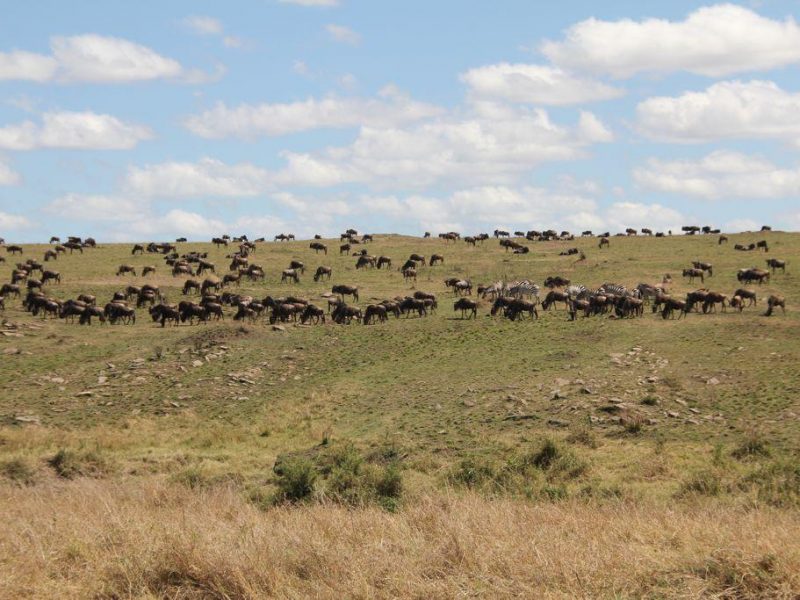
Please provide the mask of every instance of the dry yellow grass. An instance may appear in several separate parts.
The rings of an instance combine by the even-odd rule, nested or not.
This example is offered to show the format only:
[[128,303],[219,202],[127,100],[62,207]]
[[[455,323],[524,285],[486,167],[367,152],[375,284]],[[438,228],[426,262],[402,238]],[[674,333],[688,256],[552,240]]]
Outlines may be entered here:
[[637,597],[796,598],[800,592],[800,513],[773,509],[748,510],[721,505],[602,503],[533,503],[517,500],[443,494],[416,498],[397,513],[320,504],[259,510],[232,489],[192,490],[158,481],[80,480],[39,485],[27,489],[3,486],[0,496],[0,595],[4,598],[264,598],[414,598],[501,597],[556,598]]

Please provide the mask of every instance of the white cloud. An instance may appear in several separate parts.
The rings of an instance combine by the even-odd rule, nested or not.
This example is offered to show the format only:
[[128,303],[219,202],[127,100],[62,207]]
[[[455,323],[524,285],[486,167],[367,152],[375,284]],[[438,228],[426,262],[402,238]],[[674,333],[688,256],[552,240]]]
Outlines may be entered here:
[[688,92],[678,97],[656,97],[645,100],[637,106],[637,128],[648,137],[661,140],[684,142],[700,142],[724,139],[782,139],[800,143],[800,122],[796,117],[800,110],[800,93],[788,93],[770,81],[728,81],[714,84],[702,92]]
[[9,165],[2,161],[0,161],[0,186],[9,186],[21,184],[22,180],[21,175],[12,169]]
[[199,35],[220,35],[223,31],[223,27],[221,22],[217,19],[208,16],[196,15],[187,17],[183,20],[183,24],[193,32]]
[[244,46],[244,40],[240,37],[228,35],[223,37],[223,46],[230,48],[240,48]]
[[[176,60],[163,56],[152,49],[125,39],[95,34],[85,34],[74,36],[55,36],[50,39],[51,56],[16,50],[0,54],[0,80],[25,80],[39,82],[57,81],[65,83],[87,82],[94,83],[126,83],[162,79],[181,82],[194,83],[198,81],[202,72],[196,69],[186,69]],[[212,77],[220,73],[217,67],[217,73],[205,77]]]
[[51,57],[29,52],[15,50],[7,53],[0,52],[0,80],[25,80],[39,82],[48,81],[52,79],[58,67],[57,61]]
[[248,163],[229,165],[211,158],[204,158],[195,163],[185,162],[171,162],[130,168],[125,178],[124,187],[130,194],[147,197],[172,198],[187,198],[212,196],[233,197],[248,197],[255,196],[271,188],[271,177],[268,171]]
[[68,81],[101,82],[126,82],[141,81],[164,78],[177,78],[183,74],[183,69],[177,61],[167,58],[144,46],[124,39],[93,34],[86,34],[72,37],[55,37],[50,41],[54,57],[59,65],[59,78]]
[[660,19],[604,21],[593,18],[575,24],[565,32],[565,39],[559,42],[545,41],[540,49],[554,64],[566,68],[621,77],[629,77],[642,72],[663,73],[683,71],[714,77],[729,75],[734,73],[772,69],[800,62],[800,28],[791,16],[782,21],[763,17],[748,9],[729,3],[700,8],[689,14],[684,21],[677,22]]
[[732,198],[756,198],[760,199],[794,197],[800,194],[800,167],[790,168],[781,168],[760,157],[725,151],[716,151],[698,160],[686,160],[666,161],[650,159],[645,166],[634,170],[634,179],[641,186],[648,189],[709,199]]
[[131,149],[141,141],[150,139],[154,136],[149,128],[139,125],[126,123],[110,115],[87,112],[54,112],[42,114],[42,125],[29,121],[0,128],[0,148],[15,150],[28,150],[40,148],[91,149]]
[[184,123],[189,130],[202,137],[216,139],[233,136],[248,139],[263,135],[274,136],[321,128],[344,128],[361,126],[388,127],[404,124],[441,114],[442,110],[436,106],[416,101],[393,88],[386,88],[379,98],[361,98],[332,96],[322,99],[310,98],[304,101],[278,104],[239,105],[231,108],[220,102],[213,108],[187,118]]
[[327,24],[325,28],[331,39],[337,42],[353,45],[358,45],[361,40],[360,34],[345,26],[334,24]]
[[0,230],[5,231],[13,231],[27,229],[33,227],[34,224],[26,217],[20,215],[16,215],[0,211]]
[[559,68],[545,65],[500,63],[472,69],[461,75],[461,80],[465,82],[474,96],[481,98],[504,100],[512,102],[551,105],[566,105],[613,99],[623,95],[624,91],[595,80],[578,77]]
[[339,5],[339,0],[279,0],[279,2],[283,3],[309,7],[335,7]]
[[447,117],[406,127],[379,128],[363,127],[355,141],[349,146],[331,148],[319,153],[284,153],[288,166],[276,175],[278,183],[325,186],[350,182],[368,183],[375,187],[420,188],[444,181],[456,181],[460,184],[510,183],[542,162],[572,160],[586,156],[586,148],[595,143],[610,140],[611,134],[592,113],[583,113],[577,126],[567,127],[553,124],[545,110],[481,104],[473,113]]
[[308,75],[310,71],[308,65],[304,61],[300,60],[295,60],[292,66],[292,70],[296,73],[303,76]]
[[54,200],[45,207],[45,212],[64,220],[95,222],[128,222],[138,219],[150,210],[148,202],[119,196],[112,196],[70,193]]

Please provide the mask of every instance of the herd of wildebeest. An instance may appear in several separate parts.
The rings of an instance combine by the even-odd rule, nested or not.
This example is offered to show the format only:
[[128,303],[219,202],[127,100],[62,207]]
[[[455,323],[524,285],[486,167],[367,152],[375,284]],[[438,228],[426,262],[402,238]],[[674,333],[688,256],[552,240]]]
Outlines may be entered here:
[[[424,317],[438,310],[437,294],[418,290],[411,295],[398,296],[360,306],[346,302],[359,302],[359,287],[338,283],[321,295],[323,307],[295,295],[258,298],[237,291],[242,281],[265,281],[265,270],[254,261],[258,246],[265,238],[250,241],[246,236],[232,237],[226,235],[211,239],[213,245],[235,250],[226,256],[228,270],[219,278],[216,264],[210,261],[207,252],[179,252],[176,244],[188,241],[181,237],[174,243],[134,244],[130,254],[160,255],[174,278],[184,277],[181,302],[169,302],[157,284],[127,285],[102,304],[88,291],[66,301],[49,295],[45,289],[61,283],[61,273],[43,265],[57,262],[60,254],[95,250],[98,246],[94,238],[69,237],[65,243],[53,236],[41,262],[30,257],[13,265],[11,280],[0,287],[0,312],[11,296],[20,300],[24,309],[32,314],[90,325],[93,318],[104,324],[135,324],[138,310],[146,310],[152,321],[163,326],[224,319],[227,306],[235,321],[314,324],[325,323],[327,317],[337,324],[385,322],[390,315]],[[659,283],[640,283],[633,287],[607,282],[593,290],[561,276],[548,276],[541,285],[529,280],[499,281],[478,284],[456,277],[444,279],[445,289],[454,296],[453,310],[466,319],[477,317],[480,299],[491,303],[489,314],[515,320],[539,318],[539,311],[562,305],[569,320],[605,315],[615,318],[642,317],[646,306],[665,319],[680,318],[693,312],[709,313],[730,308],[740,311],[757,304],[758,296],[755,287],[769,281],[771,273],[786,272],[786,261],[772,257],[765,261],[767,269],[752,267],[739,269],[737,279],[741,285],[729,295],[704,287],[680,297],[668,292],[673,277],[664,274]],[[356,258],[355,269],[391,269],[392,257],[370,254],[364,245],[375,240],[352,229],[340,235],[339,252]],[[399,268],[405,281],[416,282],[418,271],[425,266],[445,265],[444,254],[425,255],[412,253]],[[531,241],[574,240],[574,236],[566,232],[546,231],[516,231],[513,236]],[[680,274],[691,283],[714,275],[713,264],[696,260]],[[526,254],[531,248],[513,239],[510,232],[495,229],[493,236],[507,253]],[[462,237],[457,231],[438,234],[445,244],[462,242],[474,246],[492,238],[488,233]],[[304,263],[294,259],[281,273],[281,283],[298,283],[307,270]],[[147,276],[156,272],[156,265],[144,266],[139,273],[134,265],[122,264],[116,268],[116,276]],[[785,315],[785,298],[779,295],[769,295],[765,315],[770,317],[779,307]],[[334,269],[320,264],[312,275],[315,282],[330,280]],[[23,258],[23,246],[6,244],[0,237],[0,245],[8,256]],[[737,244],[735,250],[770,252],[765,239],[746,246]],[[682,231],[687,235],[721,233],[710,227],[685,226]],[[316,255],[328,253],[328,246],[317,235],[308,246]],[[611,245],[609,232],[597,236],[600,250]],[[579,262],[586,256],[576,248],[568,248],[559,255],[579,255]],[[295,241],[293,234],[278,234],[274,242]],[[640,233],[663,238],[664,234],[644,228]],[[636,229],[629,229],[615,236],[639,235]],[[726,236],[718,235],[719,245],[728,241]],[[595,235],[590,231],[583,231],[582,237]]]

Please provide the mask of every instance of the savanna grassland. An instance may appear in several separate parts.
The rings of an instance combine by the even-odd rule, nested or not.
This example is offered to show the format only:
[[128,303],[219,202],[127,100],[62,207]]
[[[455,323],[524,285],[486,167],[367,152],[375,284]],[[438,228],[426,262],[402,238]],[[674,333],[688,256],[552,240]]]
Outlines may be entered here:
[[[338,254],[338,240],[327,240],[329,254],[315,254],[305,241],[260,244],[250,260],[266,268],[266,282],[243,282],[238,291],[256,296],[299,295],[323,305],[331,284],[359,285],[362,304],[422,290],[438,294],[439,310],[426,318],[406,317],[375,325],[272,326],[232,321],[229,307],[224,322],[161,327],[139,308],[136,325],[81,325],[30,316],[15,298],[6,298],[0,344],[0,592],[2,597],[640,597],[797,597],[800,592],[800,321],[798,317],[800,234],[772,232],[733,234],[724,246],[713,236],[611,238],[611,248],[599,250],[596,238],[533,243],[529,255],[506,253],[494,239],[477,245],[377,234],[369,254],[392,256],[394,269],[356,271],[355,257]],[[764,265],[768,257],[786,259],[788,268],[757,289],[759,306],[667,321],[646,309],[643,319],[582,318],[570,323],[562,304],[530,322],[488,317],[490,301],[483,301],[476,320],[461,320],[442,281],[453,275],[477,283],[561,275],[593,289],[604,282],[657,284],[669,272],[674,295],[696,289],[679,275],[694,259],[714,263],[705,287],[732,295],[738,268]],[[173,278],[159,254],[131,255],[131,245],[102,244],[45,264],[61,273],[63,283],[46,287],[47,294],[64,299],[91,292],[101,304],[129,284],[157,283],[170,302],[179,302],[184,278]],[[412,253],[445,255],[445,265],[421,268],[415,284],[405,282],[397,267]],[[205,243],[183,243],[178,251],[207,251],[219,275],[226,272],[230,250]],[[280,272],[295,258],[307,266],[299,284],[280,284]],[[158,267],[155,277],[114,276],[119,264]],[[764,317],[766,299],[772,293],[786,296],[787,312]],[[734,252],[733,244],[768,240],[771,252]],[[317,265],[333,267],[332,282],[312,282]],[[24,258],[41,258],[47,246],[24,244]],[[0,281],[9,281],[15,258],[0,264]],[[586,253],[585,261],[558,252],[573,245]]]

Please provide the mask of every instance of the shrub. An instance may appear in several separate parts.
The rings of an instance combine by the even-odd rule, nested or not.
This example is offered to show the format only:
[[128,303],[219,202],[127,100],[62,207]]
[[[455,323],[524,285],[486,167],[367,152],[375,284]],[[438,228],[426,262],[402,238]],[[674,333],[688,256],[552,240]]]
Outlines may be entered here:
[[29,460],[20,457],[7,460],[0,464],[0,473],[4,477],[16,483],[23,485],[31,485],[35,482],[36,470]]
[[731,452],[733,457],[740,460],[749,458],[766,457],[770,456],[770,449],[767,440],[759,433],[754,431],[748,433],[740,445]]
[[473,458],[464,458],[450,474],[449,479],[454,483],[463,485],[469,488],[476,488],[481,486],[495,478],[495,472],[491,465],[485,461]]
[[282,500],[295,502],[307,499],[314,492],[314,486],[317,476],[317,472],[313,464],[305,458],[293,458],[285,461],[276,482],[278,489],[278,500]]
[[707,470],[698,473],[682,483],[677,495],[681,497],[694,495],[711,496],[716,496],[720,494],[723,488],[721,478],[717,472]]
[[581,444],[592,449],[596,449],[599,445],[597,438],[593,432],[587,427],[582,427],[575,431],[574,431],[566,438],[568,442]]
[[772,462],[766,465],[761,466],[758,470],[744,478],[740,484],[743,489],[756,488],[759,500],[773,506],[786,507],[800,507],[800,464],[795,460],[782,460]]
[[100,477],[106,474],[111,470],[108,461],[96,451],[79,451],[62,448],[52,457],[48,460],[48,464],[52,467],[58,476],[67,479],[72,479],[79,476],[96,477]]

